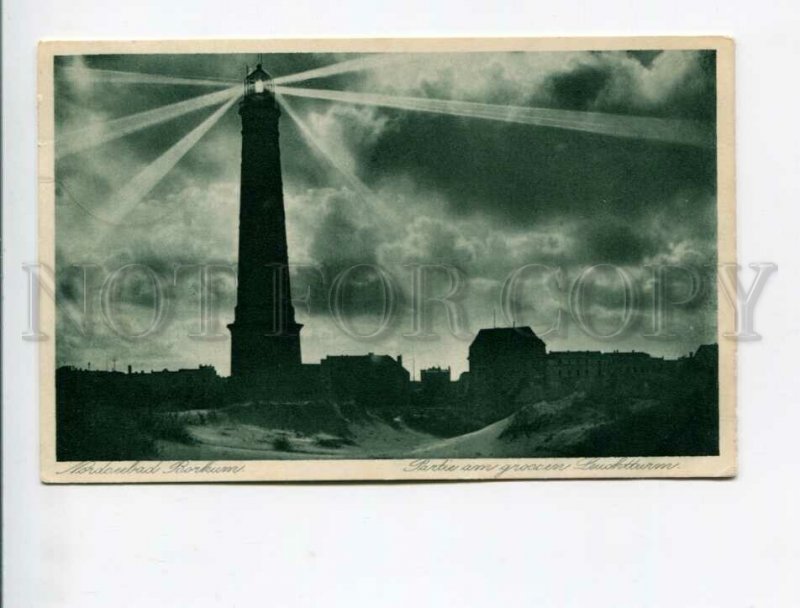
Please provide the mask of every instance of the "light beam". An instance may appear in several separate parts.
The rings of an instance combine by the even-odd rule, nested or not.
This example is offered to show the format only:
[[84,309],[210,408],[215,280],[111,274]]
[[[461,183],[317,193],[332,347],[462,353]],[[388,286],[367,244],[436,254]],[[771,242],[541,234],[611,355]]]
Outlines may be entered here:
[[341,74],[377,68],[400,62],[404,62],[415,59],[415,55],[407,53],[398,53],[394,54],[383,54],[358,58],[344,61],[335,64],[275,78],[273,81],[275,85],[289,84],[312,79],[328,77]]
[[284,95],[364,105],[388,107],[407,110],[442,114],[580,131],[610,136],[658,141],[703,147],[713,147],[715,143],[712,127],[704,123],[686,120],[609,114],[601,113],[501,105],[464,101],[397,96],[318,89],[312,89],[278,86],[276,92]]
[[308,125],[282,96],[278,95],[277,98],[281,105],[298,127],[303,138],[310,147],[315,150],[335,168],[339,171],[353,190],[364,200],[369,200],[372,196],[370,189],[341,162],[337,159],[337,155],[328,150],[324,143],[319,140],[314,134]]
[[56,75],[63,74],[73,79],[91,82],[121,83],[130,84],[157,84],[199,86],[227,87],[236,81],[225,79],[173,77],[172,76],[112,70],[97,69],[80,67],[61,67],[57,69]]
[[227,101],[201,123],[123,186],[113,198],[114,204],[110,217],[106,216],[109,223],[114,224],[121,224],[128,215],[202,137],[211,129],[238,98],[238,96]]
[[340,173],[357,197],[363,204],[361,208],[363,213],[375,217],[379,216],[376,209],[380,208],[384,217],[396,217],[397,211],[393,206],[385,204],[381,197],[377,195],[342,163],[338,158],[314,132],[291,106],[284,97],[276,95],[281,106],[296,124],[305,142],[334,168]]
[[97,146],[157,124],[168,121],[197,110],[223,102],[233,97],[238,97],[240,93],[239,86],[212,93],[100,123],[91,124],[86,127],[65,133],[56,138],[56,159]]

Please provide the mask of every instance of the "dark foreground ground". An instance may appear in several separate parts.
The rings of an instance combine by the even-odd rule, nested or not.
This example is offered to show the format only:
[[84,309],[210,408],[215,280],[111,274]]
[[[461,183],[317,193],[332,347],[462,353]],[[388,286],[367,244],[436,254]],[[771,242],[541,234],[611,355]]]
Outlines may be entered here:
[[97,393],[60,395],[57,407],[57,455],[59,461],[96,460],[206,460],[454,457],[577,457],[717,455],[718,451],[718,390],[715,373],[700,368],[683,370],[679,376],[652,376],[637,382],[600,386],[556,398],[533,400],[522,393],[513,397],[512,413],[498,420],[482,419],[475,415],[475,404],[460,402],[431,404],[419,403],[405,412],[390,412],[363,403],[320,401],[287,402],[263,400],[217,405],[204,400],[193,403],[144,403],[118,395],[112,400]]

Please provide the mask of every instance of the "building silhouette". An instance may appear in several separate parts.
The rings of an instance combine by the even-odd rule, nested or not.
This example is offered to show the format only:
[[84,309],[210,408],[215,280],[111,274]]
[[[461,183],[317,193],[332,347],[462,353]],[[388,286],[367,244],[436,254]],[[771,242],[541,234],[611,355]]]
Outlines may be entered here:
[[697,364],[705,368],[712,368],[716,367],[718,363],[719,351],[717,344],[708,344],[704,345],[701,345],[698,349],[692,356],[692,360]]
[[407,411],[410,404],[424,408],[460,409],[485,422],[510,414],[523,404],[578,391],[605,381],[621,382],[676,370],[687,361],[700,368],[713,371],[718,361],[717,345],[704,345],[691,357],[680,360],[663,360],[641,352],[562,351],[548,353],[545,344],[530,327],[482,328],[469,346],[468,370],[452,383],[450,366],[422,369],[420,382],[413,384],[401,358],[378,354],[326,356],[317,364],[302,364],[300,336],[302,325],[296,322],[291,297],[279,138],[280,113],[270,75],[259,65],[245,77],[244,92],[239,108],[242,124],[237,296],[234,320],[228,327],[231,333],[231,378],[219,377],[212,366],[170,371],[133,372],[129,364],[128,373],[61,367],[56,372],[56,392],[61,414],[83,406],[82,401],[173,409],[211,408],[252,399],[281,402],[356,402],[366,407],[397,414]]
[[279,140],[279,123],[280,111],[275,100],[271,77],[259,64],[245,79],[245,91],[238,110],[242,121],[242,136],[237,299],[234,322],[228,326],[231,333],[231,376],[258,382],[273,381],[277,378],[291,378],[301,373],[300,326],[296,321],[291,299]]
[[362,405],[380,410],[400,411],[408,405],[410,389],[410,373],[403,367],[402,356],[394,357],[369,353],[365,355],[350,355],[328,356],[320,361],[319,371],[322,387],[328,397],[337,401],[354,401]]
[[552,392],[556,393],[572,390],[577,386],[588,386],[601,381],[637,378],[647,374],[664,372],[677,361],[654,357],[644,352],[630,351],[625,352],[617,351],[610,352],[592,351],[556,351],[548,354],[545,372],[545,385]]
[[428,393],[437,394],[447,389],[451,383],[451,371],[450,367],[444,368],[437,366],[420,370],[420,382],[422,390]]
[[509,395],[519,391],[522,387],[541,382],[545,367],[546,347],[544,342],[528,327],[481,329],[469,347],[469,391],[472,402],[478,410],[496,410],[501,414],[514,404],[509,404]]
[[56,371],[56,390],[60,404],[69,403],[78,406],[99,401],[131,408],[142,408],[171,406],[177,409],[218,406],[225,398],[225,380],[219,376],[213,366],[201,365],[197,368],[170,370],[139,370],[134,372],[129,364],[127,371],[82,369],[71,366],[61,366]]

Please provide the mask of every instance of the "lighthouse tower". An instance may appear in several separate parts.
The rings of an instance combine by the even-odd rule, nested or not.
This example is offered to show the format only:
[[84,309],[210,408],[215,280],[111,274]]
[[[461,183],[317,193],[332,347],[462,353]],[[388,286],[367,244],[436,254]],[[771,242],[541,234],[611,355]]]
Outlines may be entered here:
[[228,326],[232,336],[231,375],[236,378],[261,382],[294,375],[301,367],[300,332],[302,325],[296,323],[291,300],[279,141],[279,109],[276,103],[271,76],[259,65],[244,80],[244,95],[239,107],[242,124],[241,186],[240,195],[237,302],[234,322]]

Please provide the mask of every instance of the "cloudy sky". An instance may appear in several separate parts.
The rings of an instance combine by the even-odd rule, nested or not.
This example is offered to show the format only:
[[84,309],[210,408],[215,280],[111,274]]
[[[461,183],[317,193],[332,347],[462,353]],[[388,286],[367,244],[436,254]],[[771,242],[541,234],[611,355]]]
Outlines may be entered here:
[[[715,149],[441,114],[287,97],[306,132],[285,112],[281,120],[281,143],[290,263],[299,265],[293,275],[295,295],[309,294],[308,304],[296,303],[304,361],[313,363],[328,354],[379,352],[404,355],[407,368],[449,364],[457,374],[465,370],[469,342],[479,328],[510,324],[501,296],[506,278],[527,265],[542,265],[521,272],[512,299],[517,324],[531,325],[552,349],[643,350],[661,356],[679,356],[714,338],[716,332],[713,272],[703,268],[716,262]],[[223,375],[229,372],[229,337],[225,326],[232,318],[236,287],[229,266],[236,263],[240,125],[234,105],[121,223],[114,214],[115,195],[126,183],[215,110],[207,107],[57,161],[57,272],[61,301],[57,347],[59,364],[104,366],[110,360],[139,369],[179,368],[211,362]],[[712,126],[715,119],[714,54],[699,52],[560,52],[412,56],[384,67],[293,84],[302,87],[683,120]],[[253,55],[66,56],[56,59],[56,137],[87,126],[211,92],[213,88],[172,84],[102,82],[92,77],[93,69],[239,81]],[[652,338],[652,264],[681,265],[698,270],[699,288],[689,302],[671,307],[667,321],[672,338]],[[411,313],[413,265],[441,265],[428,271],[425,288],[431,296],[446,294],[456,272],[461,285],[453,299],[459,312],[457,327],[451,327],[443,305],[433,305],[425,332],[415,328]],[[265,54],[263,64],[276,77],[355,58],[347,54]],[[581,309],[588,332],[569,314],[568,292],[582,271],[603,264],[586,280]],[[210,263],[206,325],[201,325],[198,269],[175,267]],[[688,271],[672,271],[667,280],[670,299],[681,300],[691,290]],[[622,281],[612,264],[631,278],[630,323],[621,334],[606,340],[625,317]],[[382,326],[384,288],[367,264],[381,267],[395,297],[389,321]],[[343,287],[339,314],[333,315],[327,302],[335,277],[353,266]],[[84,292],[88,294],[84,330],[76,327]],[[154,276],[164,304],[154,318]],[[139,266],[111,275],[128,264],[144,264],[153,276]],[[559,331],[552,330],[559,308],[563,309]],[[155,330],[141,337],[129,337],[145,331],[156,320]]]

